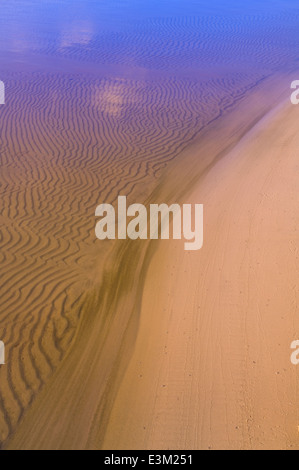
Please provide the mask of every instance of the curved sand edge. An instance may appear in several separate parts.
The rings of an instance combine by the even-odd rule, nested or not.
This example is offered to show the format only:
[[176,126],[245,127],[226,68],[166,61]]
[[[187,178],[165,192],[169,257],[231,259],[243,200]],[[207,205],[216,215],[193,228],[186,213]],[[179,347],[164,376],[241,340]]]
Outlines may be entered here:
[[243,138],[238,145],[201,180],[190,197],[190,203],[205,203],[205,245],[200,253],[184,252],[182,242],[161,242],[152,260],[145,284],[141,312],[141,323],[133,356],[114,405],[104,442],[104,449],[299,449],[297,396],[298,378],[296,369],[290,362],[290,344],[299,335],[298,312],[298,159],[299,137],[297,124],[298,109],[288,103],[282,110],[264,120]]

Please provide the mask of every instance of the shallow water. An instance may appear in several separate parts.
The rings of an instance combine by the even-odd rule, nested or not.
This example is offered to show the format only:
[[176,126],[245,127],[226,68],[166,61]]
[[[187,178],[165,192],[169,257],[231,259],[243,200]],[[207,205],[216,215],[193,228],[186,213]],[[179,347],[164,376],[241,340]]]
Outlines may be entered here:
[[[88,62],[88,67],[98,71],[100,65],[118,65],[118,74],[126,73],[126,68],[140,70],[147,76],[154,70],[165,71],[169,74],[179,76],[188,69],[190,75],[199,77],[207,69],[214,68],[234,73],[246,72],[253,69],[263,74],[297,66],[299,43],[298,31],[299,21],[298,3],[294,0],[289,1],[257,0],[246,3],[235,0],[227,2],[216,0],[163,1],[151,0],[144,2],[133,0],[112,1],[108,0],[18,1],[2,0],[1,5],[0,32],[0,49],[1,69],[4,70],[14,62],[29,65],[33,69],[40,68],[37,60],[42,60],[42,67],[48,67],[43,59],[49,60],[54,71],[57,67],[52,57]],[[67,60],[65,70],[72,66]],[[59,65],[63,70],[63,61]]]

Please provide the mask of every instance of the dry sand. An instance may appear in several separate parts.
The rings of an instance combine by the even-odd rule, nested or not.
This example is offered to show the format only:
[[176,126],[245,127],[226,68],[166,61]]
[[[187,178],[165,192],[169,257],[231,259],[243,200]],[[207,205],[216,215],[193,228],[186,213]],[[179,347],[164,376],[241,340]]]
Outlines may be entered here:
[[298,310],[298,169],[298,110],[288,104],[282,110],[265,118],[248,133],[235,148],[200,181],[190,198],[191,203],[205,203],[205,247],[199,254],[184,252],[182,242],[161,243],[150,265],[143,294],[140,327],[134,353],[114,404],[103,446],[107,449],[280,449],[299,448],[298,422],[298,373],[290,361],[290,343],[299,335]]
[[[219,125],[226,137],[223,141],[217,131],[217,123],[190,148],[169,174],[170,187],[163,181],[152,197],[160,202],[163,195],[165,203],[175,195],[180,199],[196,183],[188,201],[205,204],[205,247],[198,253],[187,253],[180,242],[118,243],[116,247],[107,246],[108,255],[102,267],[97,260],[99,283],[89,286],[75,334],[66,355],[30,405],[15,431],[3,447],[13,449],[78,449],[99,448],[110,449],[275,448],[298,448],[297,389],[296,369],[290,364],[290,344],[298,335],[296,284],[298,277],[297,241],[298,213],[298,165],[296,158],[299,136],[296,132],[297,109],[289,105],[261,119],[270,107],[256,97],[251,97],[251,114],[239,110],[238,119],[226,120]],[[176,178],[179,173],[185,182],[180,195]]]

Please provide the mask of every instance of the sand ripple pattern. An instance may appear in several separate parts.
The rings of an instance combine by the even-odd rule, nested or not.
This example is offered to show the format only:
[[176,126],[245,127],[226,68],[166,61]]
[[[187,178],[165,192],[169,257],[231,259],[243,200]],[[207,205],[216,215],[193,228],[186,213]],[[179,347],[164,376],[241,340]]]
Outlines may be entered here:
[[286,10],[278,13],[266,11],[262,14],[218,14],[198,16],[198,13],[191,17],[154,18],[138,22],[126,29],[115,32],[95,32],[89,36],[86,30],[78,24],[79,32],[74,38],[72,27],[64,32],[63,39],[59,41],[47,36],[37,43],[34,50],[39,53],[94,63],[115,64],[132,67],[132,66],[178,73],[185,68],[202,70],[207,67],[227,67],[240,70],[247,70],[252,67],[257,70],[266,72],[278,69],[285,69],[297,62],[299,43],[298,32],[299,13],[294,10]]
[[7,365],[0,368],[0,437],[2,444],[13,431],[41,388],[58,367],[74,340],[82,315],[95,315],[96,311],[84,310],[99,283],[98,270],[106,245],[99,244],[94,235],[94,210],[100,202],[113,202],[119,194],[125,194],[134,200],[144,200],[150,193],[165,168],[209,123],[223,115],[238,103],[265,77],[254,73],[229,76],[204,82],[185,80],[136,81],[115,78],[95,79],[63,74],[15,74],[6,75],[7,90],[14,99],[0,109],[1,150],[0,155],[0,242],[1,274],[0,297],[0,335],[7,348]]

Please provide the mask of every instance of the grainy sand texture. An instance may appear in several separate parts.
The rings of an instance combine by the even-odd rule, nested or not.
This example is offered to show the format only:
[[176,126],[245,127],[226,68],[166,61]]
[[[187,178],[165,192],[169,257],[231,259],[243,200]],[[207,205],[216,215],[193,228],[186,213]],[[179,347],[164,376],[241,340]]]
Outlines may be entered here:
[[[298,309],[298,118],[299,108],[290,104],[290,83],[299,78],[298,62],[299,42],[299,10],[295,1],[253,0],[250,5],[212,0],[160,1],[115,0],[14,1],[2,0],[0,16],[0,80],[5,83],[5,105],[0,105],[0,248],[1,270],[0,297],[0,341],[5,342],[6,364],[0,366],[0,447],[8,449],[299,449],[298,370],[290,361],[290,343],[299,338]],[[128,203],[180,203],[205,204],[204,248],[198,252],[185,252],[182,241],[98,241],[95,236],[95,210],[99,203],[115,203],[119,195],[128,196]]]
[[141,309],[140,326],[133,355],[114,404],[104,442],[104,448],[173,449],[298,449],[298,375],[290,360],[289,346],[298,333],[298,168],[297,151],[299,144],[296,109],[290,110],[288,105],[276,115],[267,117],[242,139],[238,145],[201,180],[190,197],[191,202],[203,200],[206,210],[205,248],[196,255],[184,251],[181,242],[162,243],[155,253],[146,277]]

